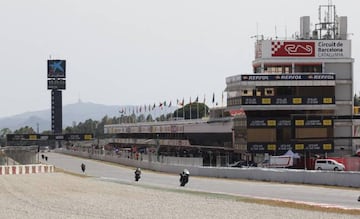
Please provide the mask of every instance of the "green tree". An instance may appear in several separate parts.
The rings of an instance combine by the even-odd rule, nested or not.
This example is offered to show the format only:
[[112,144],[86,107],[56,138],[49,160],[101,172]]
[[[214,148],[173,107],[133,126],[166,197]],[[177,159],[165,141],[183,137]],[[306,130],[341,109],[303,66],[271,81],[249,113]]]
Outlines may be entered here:
[[137,118],[137,122],[145,122],[145,115],[143,114],[139,115]]
[[360,98],[356,93],[354,96],[354,106],[360,106]]
[[12,131],[8,128],[4,128],[0,130],[0,144],[1,146],[5,146],[6,144],[6,135],[8,134],[12,134]]
[[146,122],[153,122],[154,121],[151,114],[148,114],[147,118],[146,116]]
[[178,109],[174,111],[173,115],[174,117],[178,116],[182,118],[183,114],[185,119],[190,119],[190,108],[191,110],[191,119],[195,119],[204,117],[204,116],[209,114],[209,108],[206,104],[202,103],[195,103],[197,102],[189,104],[188,104],[183,107]]
[[17,130],[14,131],[14,134],[33,134],[37,133],[32,129],[34,128],[27,126],[23,127],[22,127]]

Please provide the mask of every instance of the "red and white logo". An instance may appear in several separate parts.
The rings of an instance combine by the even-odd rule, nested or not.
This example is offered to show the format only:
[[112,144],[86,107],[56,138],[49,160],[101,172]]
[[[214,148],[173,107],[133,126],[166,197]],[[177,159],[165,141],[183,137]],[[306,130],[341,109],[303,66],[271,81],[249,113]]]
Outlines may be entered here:
[[315,55],[315,43],[313,42],[300,42],[280,41],[272,41],[271,44],[271,55],[277,57],[283,56],[304,57],[314,57]]

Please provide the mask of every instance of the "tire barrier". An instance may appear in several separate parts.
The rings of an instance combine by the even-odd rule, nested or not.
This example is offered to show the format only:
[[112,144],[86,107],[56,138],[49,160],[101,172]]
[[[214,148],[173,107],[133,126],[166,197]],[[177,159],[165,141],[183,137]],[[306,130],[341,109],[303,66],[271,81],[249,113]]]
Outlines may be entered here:
[[0,175],[9,175],[26,174],[45,173],[50,173],[54,172],[54,166],[52,165],[34,164],[36,165],[16,165],[4,166],[0,166]]

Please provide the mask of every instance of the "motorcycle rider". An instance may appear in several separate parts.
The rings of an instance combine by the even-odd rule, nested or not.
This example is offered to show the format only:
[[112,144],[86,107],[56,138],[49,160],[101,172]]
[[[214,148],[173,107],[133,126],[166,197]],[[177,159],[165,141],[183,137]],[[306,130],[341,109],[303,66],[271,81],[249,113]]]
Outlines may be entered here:
[[188,183],[190,173],[188,169],[184,169],[182,173],[180,173],[180,186],[185,186],[186,183]]
[[140,168],[136,168],[135,173],[134,171],[135,175],[135,181],[138,181],[140,179],[141,175],[141,169]]
[[86,167],[84,163],[81,164],[81,169],[84,174],[85,172]]

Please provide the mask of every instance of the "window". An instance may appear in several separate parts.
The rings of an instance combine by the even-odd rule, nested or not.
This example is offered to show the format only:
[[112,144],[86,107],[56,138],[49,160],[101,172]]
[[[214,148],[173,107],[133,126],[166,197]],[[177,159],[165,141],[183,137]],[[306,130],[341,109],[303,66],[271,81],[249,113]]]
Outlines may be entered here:
[[241,95],[244,96],[252,96],[253,95],[252,92],[253,94],[252,90],[246,89],[242,90],[241,91]]
[[291,66],[284,66],[278,65],[280,66],[265,66],[264,68],[264,72],[267,73],[291,73],[292,71],[292,70]]
[[315,64],[311,65],[301,64],[303,65],[297,64],[299,65],[295,65],[295,72],[308,73],[321,73],[322,71],[322,65],[320,64]]
[[274,96],[274,88],[265,88],[265,96]]

